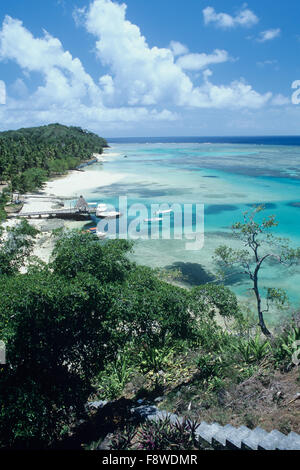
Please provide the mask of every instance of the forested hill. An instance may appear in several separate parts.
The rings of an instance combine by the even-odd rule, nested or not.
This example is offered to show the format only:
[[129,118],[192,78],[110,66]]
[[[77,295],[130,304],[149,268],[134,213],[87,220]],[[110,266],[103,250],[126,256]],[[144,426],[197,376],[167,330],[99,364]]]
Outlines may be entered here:
[[79,127],[69,127],[58,124],[50,124],[50,125],[28,128],[24,128],[14,131],[6,131],[0,133],[0,181],[11,183],[11,189],[26,192],[41,187],[42,183],[51,175],[59,173],[63,173],[70,169],[74,168],[83,161],[90,159],[93,153],[102,153],[104,147],[108,147],[106,140],[91,132],[84,130]]

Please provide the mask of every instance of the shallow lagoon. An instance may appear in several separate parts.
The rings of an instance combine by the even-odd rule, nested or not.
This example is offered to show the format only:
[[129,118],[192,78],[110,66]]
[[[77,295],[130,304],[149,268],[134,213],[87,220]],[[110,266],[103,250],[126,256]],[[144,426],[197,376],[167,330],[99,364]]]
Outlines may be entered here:
[[[300,245],[300,203],[300,151],[300,146],[240,144],[154,143],[127,143],[125,144],[112,144],[112,149],[107,151],[105,169],[124,174],[124,178],[116,184],[102,188],[92,188],[87,200],[111,203],[118,208],[118,196],[127,196],[128,204],[143,203],[149,207],[154,203],[205,204],[205,246],[199,251],[186,251],[184,240],[140,240],[136,242],[133,258],[140,263],[155,267],[177,267],[185,274],[185,281],[189,286],[212,280],[215,267],[212,261],[213,252],[218,245],[225,243],[233,244],[229,229],[233,222],[240,220],[244,211],[251,210],[251,205],[263,203],[266,207],[265,216],[275,214],[279,224],[275,231],[278,235],[290,238],[293,245]],[[294,305],[300,303],[300,270],[292,272],[280,267],[270,265],[263,269],[262,285],[282,287],[286,288]],[[240,275],[227,282],[240,297],[246,297],[249,284]],[[94,165],[93,170],[102,172],[102,165]],[[109,156],[109,152],[118,152],[120,156]]]

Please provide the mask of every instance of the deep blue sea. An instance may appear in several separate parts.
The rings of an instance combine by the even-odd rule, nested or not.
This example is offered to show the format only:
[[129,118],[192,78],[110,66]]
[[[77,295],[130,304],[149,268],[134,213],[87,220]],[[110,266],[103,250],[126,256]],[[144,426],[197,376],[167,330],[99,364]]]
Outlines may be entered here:
[[[293,246],[300,246],[300,136],[282,137],[176,137],[107,139],[111,148],[106,151],[105,163],[94,165],[94,171],[122,174],[116,183],[97,188],[93,188],[88,196],[88,200],[113,204],[117,209],[119,196],[127,196],[129,205],[140,203],[149,208],[153,203],[203,204],[205,209],[204,228],[205,241],[203,248],[197,251],[186,251],[184,240],[136,240],[133,258],[138,262],[154,267],[174,268],[182,270],[184,283],[190,286],[213,280],[216,268],[213,259],[214,250],[218,246],[225,243],[233,247],[238,247],[237,243],[231,236],[230,228],[233,223],[242,219],[242,212],[252,210],[253,205],[265,204],[264,216],[275,215],[280,225],[273,231],[277,235],[289,238]],[[294,306],[300,303],[300,269],[289,270],[270,262],[261,272],[261,287],[285,287]],[[250,285],[245,277],[237,274],[226,281],[243,301],[252,301],[252,294],[249,289]]]
[[286,145],[290,146],[293,145],[300,146],[300,136],[245,136],[203,137],[191,136],[193,137],[182,136],[184,137],[176,136],[171,137],[132,137],[112,138],[108,139],[109,143],[138,143],[142,144],[153,143],[205,143],[209,142],[219,144],[225,143],[232,144],[244,144],[267,145]]

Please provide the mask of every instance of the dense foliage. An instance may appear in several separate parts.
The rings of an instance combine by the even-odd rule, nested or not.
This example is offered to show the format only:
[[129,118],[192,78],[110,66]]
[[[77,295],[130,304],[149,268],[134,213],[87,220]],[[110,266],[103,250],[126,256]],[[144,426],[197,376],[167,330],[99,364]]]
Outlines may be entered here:
[[7,274],[7,275],[16,274],[26,261],[32,250],[35,236],[38,234],[38,230],[31,226],[24,218],[18,225],[12,228],[8,228],[5,232],[0,226],[0,244],[1,248],[0,253],[0,275]]
[[[289,367],[300,328],[286,329],[274,344],[250,333],[251,328],[241,313],[235,297],[228,288],[211,284],[194,288],[189,291],[163,282],[151,268],[136,266],[127,256],[132,246],[130,242],[119,240],[100,242],[93,234],[74,231],[56,232],[57,239],[51,260],[48,264],[29,259],[35,232],[27,223],[23,222],[1,238],[0,251],[1,268],[0,279],[0,338],[6,342],[7,364],[0,369],[0,447],[45,448],[61,439],[82,418],[87,418],[86,402],[92,398],[111,399],[120,397],[127,383],[141,374],[159,393],[177,380],[176,373],[183,382],[188,368],[193,372],[188,381],[189,387],[195,384],[197,394],[219,393],[228,383],[237,384],[258,372],[261,362],[267,359],[272,365]],[[149,448],[155,434],[155,448],[159,449],[176,444],[177,448],[187,448],[192,444],[189,425],[183,429],[155,424],[140,428],[139,441],[141,448]],[[216,321],[216,315],[232,322],[232,331],[220,327]],[[24,264],[27,268],[26,275],[19,272]],[[115,440],[117,448],[125,442]],[[178,388],[173,385],[174,391],[178,400]]]
[[62,173],[79,165],[82,161],[90,159],[93,153],[102,153],[103,147],[107,147],[107,142],[102,138],[93,133],[89,132],[78,127],[69,127],[58,124],[50,124],[50,125],[31,128],[25,128],[14,131],[6,131],[0,133],[0,180],[11,183],[11,189],[22,192],[31,191],[40,187],[45,181],[49,175],[53,174]]
[[5,207],[9,200],[10,199],[9,192],[8,188],[7,187],[0,191],[0,222],[6,219],[6,214]]
[[[101,243],[91,234],[74,232],[61,233],[58,237],[50,265],[29,265],[27,274],[17,272],[19,260],[29,254],[29,235],[34,236],[23,224],[10,234],[11,240],[19,240],[15,247],[21,258],[11,257],[4,242],[0,251],[3,266],[12,266],[5,269],[0,277],[0,320],[1,336],[7,343],[7,359],[9,366],[2,370],[0,377],[1,405],[0,418],[0,436],[3,445],[28,445],[32,442],[48,444],[59,436],[64,426],[84,413],[84,405],[92,391],[95,379],[127,349],[132,347],[146,368],[153,367],[153,362],[160,368],[160,351],[165,349],[168,344],[190,339],[196,334],[195,324],[191,321],[189,310],[192,301],[187,291],[163,282],[148,268],[138,267],[129,261],[126,255],[131,248],[131,244],[123,240],[109,241]],[[26,229],[28,233],[21,244],[19,237],[20,230]],[[158,358],[153,357],[153,351],[158,351]]]

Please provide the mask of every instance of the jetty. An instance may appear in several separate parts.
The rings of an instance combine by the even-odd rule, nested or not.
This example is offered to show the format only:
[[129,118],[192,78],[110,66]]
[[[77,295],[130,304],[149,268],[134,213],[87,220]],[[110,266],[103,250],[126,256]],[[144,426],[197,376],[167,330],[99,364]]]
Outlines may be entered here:
[[[95,202],[87,203],[83,196],[80,196],[74,207],[66,207],[59,198],[55,198],[55,206],[52,205],[47,207],[39,206],[32,207],[31,210],[26,210],[26,201],[20,211],[8,214],[8,218],[25,218],[32,219],[53,218],[83,220],[89,219],[91,215],[96,215],[97,218],[104,219],[110,219],[119,218],[122,214],[116,211],[108,211],[106,204],[98,204]],[[49,196],[43,196],[41,197],[49,198]],[[102,237],[103,233],[100,233],[100,237]],[[38,195],[33,197],[39,197]]]
[[77,209],[73,208],[70,209],[66,208],[62,208],[64,209],[59,209],[43,211],[33,212],[23,212],[10,214],[7,216],[11,218],[14,217],[37,218],[47,217],[52,218],[73,218],[76,216],[86,216],[92,213],[95,213],[95,209],[91,208],[90,207],[88,211],[81,211]]
[[16,213],[12,213],[7,216],[10,218],[14,218],[18,217],[25,218],[53,218],[74,219],[78,220],[85,219],[91,214],[96,214],[96,207],[90,207],[89,205],[81,195],[76,204],[74,208],[61,207],[53,209],[42,210],[36,211],[24,211],[24,206],[21,211]]

